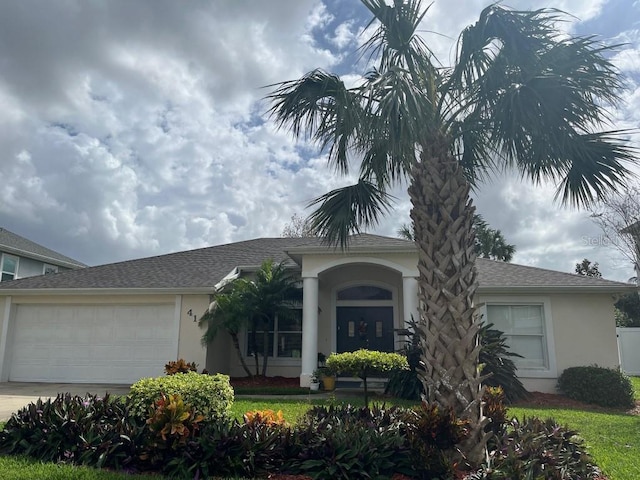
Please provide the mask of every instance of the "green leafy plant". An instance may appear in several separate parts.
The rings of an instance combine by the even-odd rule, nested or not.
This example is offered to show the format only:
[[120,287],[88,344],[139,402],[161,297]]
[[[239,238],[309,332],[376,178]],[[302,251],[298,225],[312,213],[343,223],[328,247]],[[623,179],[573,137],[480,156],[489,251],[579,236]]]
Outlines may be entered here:
[[512,352],[507,344],[507,340],[502,331],[492,328],[494,324],[483,324],[479,331],[479,335],[481,346],[479,357],[479,362],[482,367],[482,375],[487,377],[482,381],[484,385],[492,387],[502,387],[506,402],[513,402],[517,400],[526,398],[530,395],[517,376],[517,368],[512,358],[523,358],[519,354]]
[[28,405],[12,415],[0,433],[0,454],[22,454],[43,461],[89,465],[96,467],[129,468],[137,464],[141,445],[145,443],[145,423],[131,414],[128,403],[107,395],[103,397],[93,396],[73,396],[69,394],[60,394],[55,399],[39,400]]
[[170,395],[179,394],[185,402],[194,408],[197,413],[203,416],[205,421],[216,420],[227,416],[233,402],[234,396],[233,390],[230,385],[228,376],[220,374],[213,375],[199,374],[194,371],[181,374],[154,378],[144,378],[132,385],[129,395],[132,411],[140,417],[146,418],[149,410],[162,395]]
[[[492,328],[493,324],[487,324],[480,327],[479,334],[481,346],[479,360],[482,367],[482,374],[486,377],[483,382],[486,386],[497,387],[502,387],[507,402],[513,402],[519,399],[527,398],[529,394],[517,376],[517,369],[512,359],[521,355],[510,351],[503,332]],[[421,347],[420,339],[424,334],[418,327],[416,322],[412,319],[408,324],[408,328],[397,330],[398,334],[404,338],[403,345],[399,352],[407,358],[409,369],[392,372],[385,391],[399,398],[418,400],[424,392],[423,386],[419,379]]]
[[458,419],[452,408],[442,409],[437,405],[423,402],[420,406],[409,411],[406,418],[406,425],[412,465],[419,478],[450,478],[453,474],[453,458],[454,448],[468,437],[469,432],[468,428],[469,424],[468,420]]
[[595,365],[591,366],[572,367],[564,370],[558,379],[558,389],[569,398],[606,407],[630,407],[634,405],[634,393],[633,386],[629,378],[617,369],[604,368]]
[[494,438],[496,445],[491,451],[488,465],[467,478],[471,480],[500,480],[523,479],[548,480],[580,480],[601,478],[601,473],[587,453],[581,441],[573,430],[560,426],[553,419],[542,420],[531,416],[520,421],[512,419],[504,433]]
[[491,420],[485,427],[486,432],[492,432],[495,434],[500,434],[504,433],[507,420],[507,409],[505,405],[506,398],[505,397],[504,390],[500,386],[496,387],[487,387],[484,392],[483,397],[483,414]]
[[196,372],[198,365],[194,362],[187,363],[184,359],[181,358],[176,361],[169,361],[165,366],[165,373],[168,375],[174,375],[178,373],[186,373],[191,371]]
[[185,403],[179,394],[175,394],[167,396],[163,394],[155,403],[155,407],[150,410],[150,417],[146,422],[152,432],[164,442],[169,443],[173,446],[186,443],[186,440],[198,430],[198,424],[205,418],[201,415],[198,415],[189,405]]
[[406,357],[396,353],[381,352],[362,349],[354,352],[333,353],[327,358],[326,365],[327,372],[331,374],[353,376],[361,378],[364,384],[364,395],[365,405],[368,406],[368,394],[367,379],[372,376],[388,375],[395,370],[408,369],[408,365]]

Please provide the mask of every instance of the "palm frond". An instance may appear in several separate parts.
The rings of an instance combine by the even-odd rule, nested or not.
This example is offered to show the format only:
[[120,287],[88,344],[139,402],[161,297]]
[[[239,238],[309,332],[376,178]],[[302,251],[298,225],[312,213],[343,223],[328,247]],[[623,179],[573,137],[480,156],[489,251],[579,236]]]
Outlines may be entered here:
[[381,215],[387,212],[393,197],[372,183],[365,180],[361,180],[356,184],[334,190],[312,201],[308,206],[320,205],[309,217],[314,230],[324,237],[328,244],[340,245],[344,249],[348,243],[348,236],[353,233],[359,233],[362,226],[369,227],[377,224]]
[[634,162],[639,151],[621,143],[620,137],[629,132],[619,131],[614,131],[580,135],[568,147],[569,153],[565,152],[564,157],[569,159],[566,165],[566,171],[556,192],[556,198],[573,206],[591,206],[596,201],[605,198],[609,192],[614,191],[617,187],[626,185],[626,178],[633,175],[623,164]]
[[449,112],[482,125],[483,133],[460,135],[456,143],[464,147],[461,158],[471,165],[491,151],[509,167],[514,167],[537,183],[544,178],[562,181],[558,198],[574,205],[588,204],[623,182],[628,171],[623,164],[633,161],[633,149],[625,145],[621,132],[591,133],[608,121],[606,105],[617,101],[620,81],[615,69],[605,56],[612,48],[598,43],[591,37],[559,37],[553,23],[562,19],[562,13],[556,10],[543,9],[530,12],[508,10],[494,5],[484,9],[478,22],[464,31],[460,38],[458,49],[458,61],[446,86]]
[[348,154],[354,138],[358,137],[362,114],[359,95],[356,90],[348,90],[338,76],[319,70],[313,70],[298,80],[283,82],[270,87],[276,87],[273,93],[266,97],[273,103],[268,112],[280,127],[288,127],[296,137],[307,137],[318,143],[322,150],[328,149],[330,165],[343,173],[347,173],[349,168]]

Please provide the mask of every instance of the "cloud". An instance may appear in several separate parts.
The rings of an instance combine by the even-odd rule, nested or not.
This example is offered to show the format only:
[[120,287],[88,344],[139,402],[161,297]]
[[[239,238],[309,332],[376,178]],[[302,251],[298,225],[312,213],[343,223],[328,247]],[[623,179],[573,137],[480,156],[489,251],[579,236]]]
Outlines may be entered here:
[[[25,0],[0,3],[0,174],[4,182],[0,194],[0,217],[2,226],[91,265],[264,236],[277,236],[293,213],[303,213],[308,201],[348,181],[327,168],[324,155],[306,141],[294,141],[287,132],[278,130],[266,116],[265,85],[296,78],[316,67],[344,74],[349,86],[356,83],[365,66],[350,50],[365,38],[362,29],[369,19],[359,2],[301,0],[176,2],[171,0],[88,2],[41,2]],[[581,244],[582,235],[596,236],[584,213],[561,211],[548,200],[548,191],[522,185],[510,177],[483,187],[476,196],[480,211],[520,249],[516,261],[571,270],[573,258],[592,255],[602,265],[607,263]],[[452,58],[455,39],[488,1],[434,2],[422,28],[426,40],[445,65]],[[398,198],[391,212],[375,231],[393,236],[400,225],[410,220],[406,185],[400,185],[392,193]],[[607,15],[604,1],[566,1],[553,4],[580,17],[583,25],[591,25]],[[637,74],[638,35],[630,28],[611,33],[632,40],[614,59],[621,69]],[[631,90],[613,117],[627,126],[637,126],[640,101],[635,78]],[[525,1],[513,1],[514,8],[528,8]]]

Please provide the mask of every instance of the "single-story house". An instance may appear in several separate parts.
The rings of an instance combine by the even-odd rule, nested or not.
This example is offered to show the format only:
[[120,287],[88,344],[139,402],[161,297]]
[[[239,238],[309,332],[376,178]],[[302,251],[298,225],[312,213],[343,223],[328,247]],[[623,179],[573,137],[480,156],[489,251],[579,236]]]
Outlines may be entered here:
[[0,227],[0,282],[8,281],[37,275],[57,273],[62,271],[87,267],[83,263],[36,243],[26,238]]
[[[368,234],[354,235],[346,252],[327,246],[316,238],[262,238],[12,281],[0,284],[0,381],[131,383],[141,377],[161,375],[166,361],[182,358],[215,372],[244,376],[228,335],[222,334],[206,347],[200,343],[204,331],[197,321],[210,304],[213,291],[227,279],[253,273],[266,258],[285,262],[300,278],[303,288],[303,299],[297,319],[274,320],[268,374],[300,378],[301,385],[307,385],[320,353],[341,352],[363,347],[392,351],[401,344],[395,330],[418,312],[417,252],[413,242]],[[517,360],[518,374],[528,389],[553,392],[558,375],[567,367],[594,364],[610,367],[619,365],[613,306],[615,295],[633,291],[634,287],[623,283],[478,258],[479,285],[476,301],[485,318],[507,334],[513,350],[525,357]],[[249,354],[245,335],[240,337],[244,355]]]

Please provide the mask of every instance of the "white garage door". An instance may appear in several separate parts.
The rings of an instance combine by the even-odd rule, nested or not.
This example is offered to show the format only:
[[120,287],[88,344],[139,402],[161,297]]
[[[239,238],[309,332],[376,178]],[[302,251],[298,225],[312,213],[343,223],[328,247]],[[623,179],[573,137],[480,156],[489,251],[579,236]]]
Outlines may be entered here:
[[71,306],[51,305],[18,305],[13,326],[9,380],[31,382],[110,383],[132,383],[142,377],[162,375],[165,362],[177,356],[177,327],[175,322],[173,305],[101,306],[75,305]]

